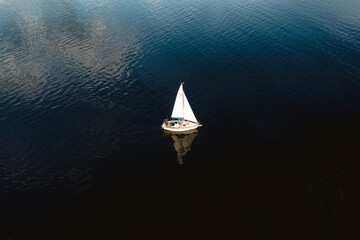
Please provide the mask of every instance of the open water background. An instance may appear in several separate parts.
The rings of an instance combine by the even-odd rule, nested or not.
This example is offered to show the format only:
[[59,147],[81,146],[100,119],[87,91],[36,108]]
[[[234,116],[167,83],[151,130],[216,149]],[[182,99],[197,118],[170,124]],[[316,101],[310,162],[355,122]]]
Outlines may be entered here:
[[[74,239],[97,238],[132,239],[353,239],[352,231],[357,222],[350,221],[355,203],[355,161],[360,160],[360,1],[353,0],[87,0],[0,0],[0,239]],[[170,112],[180,82],[185,82],[184,89],[197,118],[203,124],[183,159],[183,165],[179,165],[172,137],[162,135],[160,124]]]

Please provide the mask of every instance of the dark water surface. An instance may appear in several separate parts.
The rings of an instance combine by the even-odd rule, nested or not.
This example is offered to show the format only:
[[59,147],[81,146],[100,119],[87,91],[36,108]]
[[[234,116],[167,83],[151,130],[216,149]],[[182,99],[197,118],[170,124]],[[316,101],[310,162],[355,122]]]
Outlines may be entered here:
[[[355,161],[360,160],[360,1],[354,0],[118,0],[32,0],[0,0],[0,239],[132,239],[353,239],[352,230],[356,223],[351,221],[354,202]],[[169,114],[181,80],[185,83],[184,88],[196,116],[203,124],[198,133],[187,137],[164,135],[160,128],[161,121]]]

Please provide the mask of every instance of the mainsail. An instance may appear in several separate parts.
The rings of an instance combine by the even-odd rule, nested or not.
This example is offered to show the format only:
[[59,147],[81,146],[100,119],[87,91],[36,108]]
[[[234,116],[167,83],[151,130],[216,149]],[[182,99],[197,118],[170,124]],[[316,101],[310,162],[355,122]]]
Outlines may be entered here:
[[174,118],[183,118],[190,121],[198,123],[196,122],[198,122],[193,112],[189,103],[183,90],[183,83],[181,83],[181,84],[178,91],[174,105],[171,117]]

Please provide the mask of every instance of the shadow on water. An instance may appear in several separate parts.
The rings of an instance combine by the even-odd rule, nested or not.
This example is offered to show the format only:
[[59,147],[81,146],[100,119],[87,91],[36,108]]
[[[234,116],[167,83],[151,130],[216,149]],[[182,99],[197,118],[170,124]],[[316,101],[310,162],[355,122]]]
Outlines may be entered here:
[[191,150],[191,146],[198,133],[197,129],[189,131],[180,134],[178,133],[164,132],[163,135],[165,137],[171,137],[173,140],[174,144],[174,148],[177,153],[177,155],[178,161],[180,165],[183,165],[184,158],[187,153]]

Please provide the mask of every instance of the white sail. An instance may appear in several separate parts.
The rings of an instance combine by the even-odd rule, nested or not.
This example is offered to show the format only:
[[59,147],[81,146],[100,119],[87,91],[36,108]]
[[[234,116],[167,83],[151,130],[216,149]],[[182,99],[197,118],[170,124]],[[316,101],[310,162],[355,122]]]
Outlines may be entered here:
[[181,84],[177,93],[177,94],[174,105],[173,110],[171,116],[173,118],[184,118],[183,95],[184,94],[183,89],[183,85]]
[[183,90],[183,84],[181,84],[178,91],[174,105],[174,106],[171,117],[174,118],[183,118],[186,120],[187,120],[198,123],[197,122],[197,120],[193,112],[189,103]]
[[198,122],[195,116],[187,99],[185,93],[184,94],[184,119],[187,120],[194,122]]

